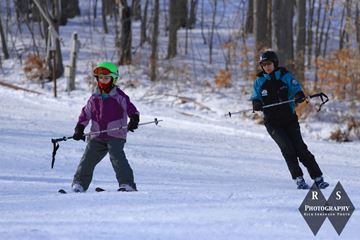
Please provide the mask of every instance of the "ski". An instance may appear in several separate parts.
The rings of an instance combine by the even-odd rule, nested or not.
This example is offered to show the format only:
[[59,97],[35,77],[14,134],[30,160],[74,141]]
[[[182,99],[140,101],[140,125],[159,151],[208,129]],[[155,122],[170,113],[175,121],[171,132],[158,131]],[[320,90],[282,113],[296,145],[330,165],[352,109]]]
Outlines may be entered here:
[[63,194],[67,194],[67,193],[64,189],[60,189],[59,188],[58,193]]
[[107,191],[105,189],[98,187],[96,187],[95,191],[98,192],[102,192]]
[[[107,190],[100,187],[96,187],[95,190],[97,192],[103,192]],[[63,194],[67,194],[68,192],[63,189],[59,189],[58,192],[58,193]],[[116,191],[122,192],[126,192],[126,189],[124,188],[120,188]]]
[[[101,192],[106,191],[105,189],[98,187],[94,190],[97,192]],[[59,189],[58,192],[58,193],[63,194],[67,194],[68,192],[63,189]]]

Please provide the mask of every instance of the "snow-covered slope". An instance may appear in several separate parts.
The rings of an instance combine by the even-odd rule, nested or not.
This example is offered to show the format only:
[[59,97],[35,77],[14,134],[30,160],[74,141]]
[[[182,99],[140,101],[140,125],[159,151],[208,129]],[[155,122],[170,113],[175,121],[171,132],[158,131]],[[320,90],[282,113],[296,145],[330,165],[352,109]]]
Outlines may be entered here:
[[[278,148],[268,136],[263,126],[243,121],[217,118],[212,120],[202,117],[186,117],[172,109],[147,103],[132,95],[132,99],[142,113],[141,120],[147,121],[157,117],[164,120],[159,126],[149,125],[141,127],[134,133],[129,134],[125,150],[134,170],[139,192],[123,193],[116,192],[117,184],[108,156],[96,167],[93,182],[86,194],[57,194],[59,188],[69,189],[75,169],[85,147],[85,143],[72,141],[62,142],[58,151],[54,169],[50,169],[52,146],[49,139],[71,134],[81,108],[86,101],[87,96],[69,98],[65,94],[56,99],[49,96],[32,94],[0,88],[0,187],[1,191],[0,206],[0,239],[9,239],[246,239],[311,239],[313,235],[298,210],[307,192],[296,189]],[[359,142],[343,144],[306,139],[331,186],[322,192],[328,197],[337,181],[341,181],[356,208],[360,204],[360,183],[359,178],[360,164],[358,160]],[[360,219],[356,210],[341,235],[341,239],[357,239]],[[317,235],[317,239],[338,239],[337,234],[327,219]],[[98,186],[106,188],[107,192],[97,193],[93,190]]]

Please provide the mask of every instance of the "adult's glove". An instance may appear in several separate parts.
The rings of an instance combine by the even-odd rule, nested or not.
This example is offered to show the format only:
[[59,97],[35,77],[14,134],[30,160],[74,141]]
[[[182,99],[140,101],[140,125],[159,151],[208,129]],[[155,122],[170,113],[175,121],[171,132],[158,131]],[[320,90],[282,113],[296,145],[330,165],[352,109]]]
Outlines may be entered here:
[[134,130],[138,128],[139,120],[139,115],[135,114],[135,115],[130,116],[130,120],[128,124],[128,128],[127,126],[128,131],[134,132]]
[[85,127],[84,125],[78,124],[77,124],[75,128],[74,134],[73,135],[73,139],[77,141],[81,140],[85,141],[84,131]]
[[298,91],[300,92],[296,93],[294,100],[295,98],[295,104],[299,104],[305,101],[306,98],[304,92],[302,91]]
[[260,100],[254,100],[252,101],[253,107],[253,111],[262,111],[263,104],[262,103]]

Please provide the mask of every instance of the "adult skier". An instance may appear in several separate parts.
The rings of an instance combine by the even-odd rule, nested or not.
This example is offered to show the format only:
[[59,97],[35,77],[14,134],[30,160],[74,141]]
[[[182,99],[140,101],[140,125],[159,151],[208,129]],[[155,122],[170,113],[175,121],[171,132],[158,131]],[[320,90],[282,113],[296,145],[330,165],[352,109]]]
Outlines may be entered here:
[[[324,181],[320,168],[316,161],[314,156],[308,149],[302,138],[297,116],[295,110],[296,105],[306,100],[305,96],[300,85],[290,72],[283,67],[278,66],[279,63],[277,55],[274,51],[267,50],[261,54],[259,63],[262,69],[257,75],[253,88],[253,94],[251,98],[254,111],[263,111],[264,119],[264,123],[267,131],[279,147],[285,160],[292,177],[295,181],[298,189],[308,189],[309,185],[304,181],[302,169],[299,164],[299,161],[306,167],[310,176],[314,181],[317,186],[321,189],[328,187],[328,183]],[[263,108],[263,106],[285,101],[293,99],[296,101],[267,108]]]
[[[136,185],[134,181],[133,171],[126,157],[123,149],[126,141],[127,131],[133,131],[138,128],[139,118],[139,112],[136,108],[130,101],[129,97],[115,85],[118,78],[118,69],[116,65],[110,62],[100,62],[93,71],[93,75],[96,79],[97,83],[97,87],[93,95],[89,99],[86,105],[83,107],[73,134],[73,139],[77,141],[81,139],[85,140],[84,130],[91,119],[91,131],[94,132],[127,126],[128,127],[117,131],[112,131],[90,136],[88,142],[73,179],[72,188],[73,192],[83,192],[87,190],[91,182],[95,166],[109,153],[111,163],[116,175],[119,186],[118,191],[137,191]],[[127,125],[128,116],[131,119]]]

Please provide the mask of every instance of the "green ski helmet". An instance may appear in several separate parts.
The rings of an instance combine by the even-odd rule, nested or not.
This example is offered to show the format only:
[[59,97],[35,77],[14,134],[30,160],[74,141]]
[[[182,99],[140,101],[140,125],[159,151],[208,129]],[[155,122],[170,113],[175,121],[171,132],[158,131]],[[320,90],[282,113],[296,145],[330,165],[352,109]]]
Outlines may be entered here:
[[106,61],[102,62],[101,62],[94,68],[93,73],[94,76],[108,75],[112,77],[113,79],[113,84],[115,84],[118,79],[118,68],[114,63],[110,62],[104,62]]

